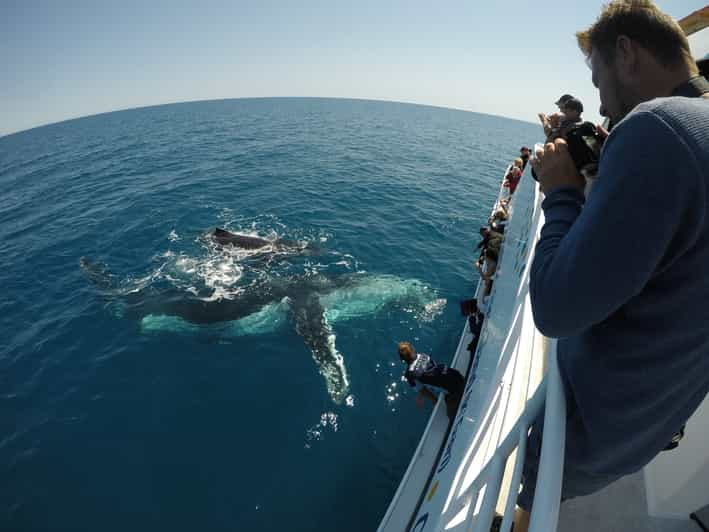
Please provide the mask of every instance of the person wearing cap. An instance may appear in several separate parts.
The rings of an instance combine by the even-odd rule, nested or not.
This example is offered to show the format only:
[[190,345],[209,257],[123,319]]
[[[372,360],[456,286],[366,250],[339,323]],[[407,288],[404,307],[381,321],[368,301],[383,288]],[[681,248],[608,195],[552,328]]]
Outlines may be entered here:
[[539,113],[538,115],[546,136],[549,137],[553,129],[560,127],[560,124],[564,116],[564,107],[567,101],[574,99],[572,95],[568,94],[564,94],[554,103],[559,107],[559,112],[554,113],[551,115],[547,115],[544,113]]
[[528,147],[524,146],[520,149],[520,159],[522,159],[523,163],[522,167],[523,171],[525,169],[529,159],[530,155],[530,150]]
[[480,234],[482,238],[481,242],[477,245],[477,249],[481,250],[480,255],[478,259],[481,263],[484,258],[485,251],[489,248],[499,251],[501,247],[504,236],[503,234],[493,230],[488,226],[482,226],[480,229]]
[[581,120],[581,115],[583,112],[583,105],[581,101],[575,98],[571,98],[565,102],[562,111],[566,119],[570,121],[577,122]]
[[583,105],[581,101],[575,98],[569,98],[564,104],[562,109],[563,117],[560,122],[558,128],[552,130],[552,134],[547,140],[548,142],[561,137],[561,138],[565,137],[566,133],[573,128],[583,122],[581,115],[583,111]]
[[560,111],[563,113],[566,102],[570,100],[575,99],[573,95],[567,94],[563,94],[555,103],[555,105],[557,105]]

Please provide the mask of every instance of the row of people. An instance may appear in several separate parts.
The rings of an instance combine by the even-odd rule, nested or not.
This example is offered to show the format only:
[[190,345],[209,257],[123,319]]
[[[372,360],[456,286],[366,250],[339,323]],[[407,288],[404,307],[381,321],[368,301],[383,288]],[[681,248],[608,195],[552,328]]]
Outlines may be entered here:
[[[417,390],[416,403],[420,409],[428,399],[435,406],[439,393],[443,393],[449,418],[453,418],[463,394],[465,383],[463,375],[454,368],[435,362],[428,354],[418,352],[410,342],[400,342],[398,346],[399,359],[407,365],[402,379]],[[479,231],[481,239],[476,248],[479,253],[475,265],[483,282],[482,297],[486,298],[491,293],[493,281],[496,272],[505,231],[509,218],[509,210],[510,202],[521,180],[524,171],[530,159],[530,149],[524,145],[520,150],[520,156],[512,161],[504,178],[502,186],[508,190],[507,196],[500,197],[486,225],[481,227]],[[564,133],[571,125],[577,123],[583,110],[581,103],[566,94],[557,102],[562,112],[544,118],[548,138]],[[477,347],[484,318],[475,298],[461,302],[461,313],[468,317],[468,325],[472,338],[467,347],[471,354],[471,361]],[[576,116],[562,107],[568,98],[572,100],[568,107],[578,110]]]
[[509,210],[512,196],[516,190],[529,157],[529,150],[526,146],[520,150],[521,156],[515,159],[503,181],[503,186],[509,189],[509,195],[499,199],[486,225],[480,228],[480,235],[482,239],[477,246],[479,253],[475,266],[484,283],[483,298],[487,297],[491,293],[494,276],[496,272],[505,231],[509,218]]

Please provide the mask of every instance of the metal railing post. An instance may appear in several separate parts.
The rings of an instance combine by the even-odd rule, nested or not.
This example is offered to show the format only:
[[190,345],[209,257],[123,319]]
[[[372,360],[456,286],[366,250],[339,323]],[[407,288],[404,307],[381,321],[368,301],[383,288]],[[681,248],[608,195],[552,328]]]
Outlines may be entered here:
[[553,340],[549,355],[549,368],[547,376],[547,398],[544,413],[544,432],[542,440],[542,446],[534,498],[530,520],[529,532],[548,532],[556,529],[558,522],[559,509],[561,501],[561,493],[563,478],[566,424],[566,402],[563,387],[558,369],[557,354],[557,341]]

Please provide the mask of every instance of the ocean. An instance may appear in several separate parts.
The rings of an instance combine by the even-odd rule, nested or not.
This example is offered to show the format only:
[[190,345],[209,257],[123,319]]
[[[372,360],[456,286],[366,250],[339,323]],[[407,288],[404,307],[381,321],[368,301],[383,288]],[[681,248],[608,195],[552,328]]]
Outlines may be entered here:
[[[541,133],[534,124],[468,112],[408,104],[345,99],[269,98],[184,103],[115,112],[53,124],[0,138],[0,458],[0,531],[166,531],[375,530],[395,491],[426,424],[430,406],[417,410],[413,393],[403,384],[395,345],[405,339],[444,364],[452,359],[463,324],[458,302],[471,296],[478,278],[474,268],[478,227],[486,221],[505,167],[523,145],[532,146]],[[268,240],[266,247],[254,250],[216,244],[207,233],[216,227]]]

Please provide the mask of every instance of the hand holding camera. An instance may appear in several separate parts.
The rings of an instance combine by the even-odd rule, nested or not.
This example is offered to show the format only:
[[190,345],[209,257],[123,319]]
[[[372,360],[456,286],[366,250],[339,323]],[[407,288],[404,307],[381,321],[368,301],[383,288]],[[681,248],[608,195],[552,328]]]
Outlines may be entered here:
[[585,184],[585,179],[580,173],[569,151],[567,143],[564,139],[559,138],[544,145],[536,144],[531,163],[537,175],[543,192],[547,193],[553,189],[566,186],[571,186],[583,191]]

